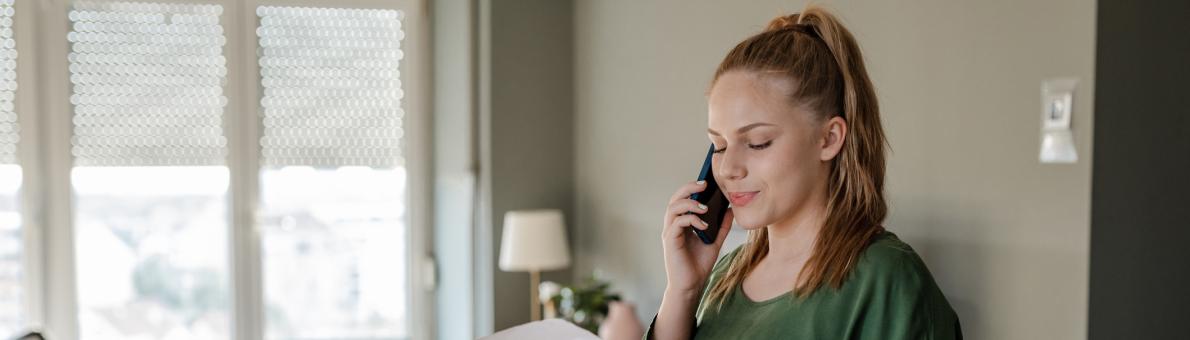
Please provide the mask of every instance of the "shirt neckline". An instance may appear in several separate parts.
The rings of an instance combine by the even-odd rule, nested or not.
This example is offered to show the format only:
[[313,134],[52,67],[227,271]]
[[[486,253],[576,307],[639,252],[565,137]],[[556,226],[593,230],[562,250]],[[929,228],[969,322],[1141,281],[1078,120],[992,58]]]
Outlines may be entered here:
[[771,304],[779,301],[783,299],[787,299],[793,292],[792,290],[771,298],[764,300],[760,301],[756,301],[749,297],[743,290],[742,284],[737,285],[735,289],[735,293],[742,298],[743,301],[750,305],[758,306]]

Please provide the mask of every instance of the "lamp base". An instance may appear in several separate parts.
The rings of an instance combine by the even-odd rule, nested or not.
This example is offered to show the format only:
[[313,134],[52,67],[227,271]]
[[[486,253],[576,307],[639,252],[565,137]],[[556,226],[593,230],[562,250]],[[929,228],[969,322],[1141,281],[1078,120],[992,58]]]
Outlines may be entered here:
[[540,271],[536,270],[530,270],[530,292],[531,314],[531,321],[537,321],[541,320],[541,304],[539,300],[539,294],[538,290],[540,283]]

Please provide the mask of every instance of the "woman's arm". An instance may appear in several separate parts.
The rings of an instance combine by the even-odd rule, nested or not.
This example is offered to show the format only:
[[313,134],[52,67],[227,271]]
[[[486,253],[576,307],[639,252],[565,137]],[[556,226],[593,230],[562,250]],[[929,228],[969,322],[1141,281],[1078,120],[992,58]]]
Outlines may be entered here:
[[695,313],[699,302],[700,292],[692,291],[684,291],[666,288],[660,308],[653,327],[650,332],[653,339],[664,340],[686,340],[692,338],[695,325]]
[[732,227],[733,212],[729,209],[725,214],[716,239],[712,244],[705,244],[691,232],[689,228],[705,230],[710,226],[697,215],[707,213],[708,207],[689,198],[694,193],[703,191],[707,183],[702,181],[688,183],[677,190],[670,200],[663,223],[662,242],[667,282],[667,288],[663,296],[663,301],[657,317],[655,333],[658,339],[689,339],[695,324],[695,312],[704,286],[716,263],[725,239]]

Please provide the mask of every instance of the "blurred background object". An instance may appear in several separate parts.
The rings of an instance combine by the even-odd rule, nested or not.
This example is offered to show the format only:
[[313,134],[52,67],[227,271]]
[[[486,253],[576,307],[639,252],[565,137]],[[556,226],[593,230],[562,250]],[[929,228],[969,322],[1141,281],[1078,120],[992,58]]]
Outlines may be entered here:
[[541,320],[541,304],[539,300],[540,272],[565,268],[570,265],[570,257],[562,212],[555,209],[549,210],[523,210],[506,212],[500,255],[500,269],[506,271],[527,271],[530,275],[530,320]]
[[601,325],[609,313],[610,304],[621,300],[620,294],[610,291],[610,282],[602,281],[594,276],[573,285],[562,286],[556,293],[541,301],[550,308],[558,311],[558,317],[571,322],[593,333],[598,333]]
[[13,340],[46,340],[40,333],[36,332],[28,332],[14,338],[11,339]]

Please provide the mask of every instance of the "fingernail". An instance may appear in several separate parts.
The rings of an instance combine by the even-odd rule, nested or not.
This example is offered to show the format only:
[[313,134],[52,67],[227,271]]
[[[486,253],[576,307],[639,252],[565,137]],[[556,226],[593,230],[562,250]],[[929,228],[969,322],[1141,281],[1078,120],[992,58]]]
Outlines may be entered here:
[[701,210],[707,210],[708,207],[705,205],[700,203],[698,206]]
[[700,180],[695,183],[699,185],[703,185],[707,182],[704,180]]
[[700,219],[699,220],[703,225],[704,226],[709,226],[709,223]]

